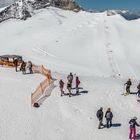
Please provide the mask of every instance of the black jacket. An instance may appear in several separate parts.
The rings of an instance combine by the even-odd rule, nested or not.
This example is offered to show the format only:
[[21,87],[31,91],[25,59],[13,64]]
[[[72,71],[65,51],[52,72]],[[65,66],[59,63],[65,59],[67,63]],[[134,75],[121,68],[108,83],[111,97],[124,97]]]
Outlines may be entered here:
[[136,121],[135,119],[131,119],[129,122],[130,126],[130,128],[135,128],[136,126],[140,126]]
[[111,111],[106,111],[105,116],[106,119],[110,119],[110,121],[113,117],[113,115]]
[[96,115],[99,120],[102,120],[103,118],[103,111],[101,109],[97,111]]
[[124,85],[131,86],[132,84],[132,82],[131,81],[127,81]]

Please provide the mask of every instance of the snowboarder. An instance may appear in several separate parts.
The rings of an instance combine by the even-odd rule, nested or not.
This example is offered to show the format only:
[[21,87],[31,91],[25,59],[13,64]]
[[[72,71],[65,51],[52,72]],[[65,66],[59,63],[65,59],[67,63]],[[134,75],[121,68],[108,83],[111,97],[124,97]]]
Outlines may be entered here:
[[97,112],[96,115],[99,121],[98,129],[101,129],[101,126],[104,126],[102,122],[103,122],[103,108],[101,106],[100,108]]
[[137,118],[138,117],[135,117],[129,121],[130,127],[129,139],[132,140],[132,139],[136,140],[136,126],[140,127],[140,125],[136,122]]
[[68,80],[67,84],[67,88],[69,92],[69,97],[71,97],[71,91],[72,85],[71,87],[72,83]]
[[112,121],[113,115],[110,108],[108,108],[105,114],[105,116],[107,124],[106,123],[107,128],[111,127],[112,125]]
[[76,76],[76,94],[80,93],[79,92],[79,87],[80,81],[78,76]]
[[59,82],[60,92],[61,90],[61,96],[65,95],[64,94],[64,89],[63,91],[64,85],[64,81],[63,83],[62,78]]
[[124,85],[126,85],[126,93],[130,94],[130,87],[132,84],[130,77],[128,80]]
[[16,73],[17,72],[18,62],[17,58],[16,60],[15,58],[13,62],[14,63],[15,69]]
[[73,75],[70,71],[70,73],[67,77],[68,81],[72,84],[73,79]]

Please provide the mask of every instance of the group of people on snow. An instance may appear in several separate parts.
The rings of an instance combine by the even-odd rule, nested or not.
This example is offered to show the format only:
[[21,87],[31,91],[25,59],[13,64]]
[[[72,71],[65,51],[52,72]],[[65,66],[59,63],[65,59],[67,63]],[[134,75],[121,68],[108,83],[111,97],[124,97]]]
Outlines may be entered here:
[[[109,128],[113,125],[112,124],[113,113],[112,113],[110,108],[108,108],[105,114],[105,117],[104,114],[103,109],[101,106],[100,108],[97,112],[96,115],[99,121],[98,128],[99,129],[106,127]],[[130,119],[129,123],[130,127],[129,125],[130,130],[129,135],[129,139],[132,140],[132,139],[136,140],[137,135],[136,134],[136,126],[140,127],[140,124],[137,123],[137,117],[132,117],[134,118]],[[126,93],[126,94],[130,94],[130,88],[132,84],[132,82],[130,78],[129,78],[125,84],[124,82]],[[137,86],[138,91],[137,92],[139,98],[140,96],[140,82]],[[106,119],[106,124],[103,124],[103,120],[104,116]]]
[[[101,106],[100,108],[97,112],[96,115],[99,121],[98,129],[101,129],[105,127],[109,128],[113,125],[112,124],[113,113],[112,113],[110,108],[108,108],[105,114],[106,122],[105,126],[103,123],[103,119],[104,115],[103,109]],[[134,118],[130,119],[129,123],[130,127],[129,139],[132,140],[132,139],[136,140],[136,126],[140,127],[140,123],[139,125],[136,120],[137,120],[137,117],[132,117]]]
[[[126,85],[126,94],[130,94],[130,88],[132,84],[132,82],[130,78],[129,78],[126,83],[123,84]],[[137,91],[138,89],[137,94],[140,99],[140,82],[137,86]]]
[[108,108],[105,114],[106,121],[106,125],[103,124],[103,118],[104,116],[103,109],[101,106],[100,108],[97,112],[96,114],[99,121],[98,129],[102,129],[100,128],[107,126],[105,127],[110,128],[112,126],[112,122],[113,114],[111,111],[111,108]]
[[[73,82],[73,78],[74,78],[73,74],[70,72],[70,73],[67,77],[67,88],[69,96],[70,98],[72,94],[72,92],[71,91]],[[62,79],[60,79],[59,84],[60,90],[61,92],[61,96],[65,95],[64,88],[64,84],[65,84]],[[76,87],[75,85],[76,90],[76,94],[80,93],[79,92],[79,89],[80,81],[78,76],[77,75],[75,79]]]
[[[130,127],[129,139],[133,139],[136,140],[136,126],[140,127],[140,123],[139,125],[136,120],[137,120],[137,117],[134,117],[129,121]],[[126,94],[130,94],[130,88],[132,84],[132,82],[130,78],[129,78],[126,83],[123,84],[126,85]],[[137,86],[137,94],[140,99],[140,82]]]
[[21,65],[18,65],[18,61],[16,58],[13,62],[15,67],[15,71],[18,72],[18,68],[19,66],[19,71],[22,71],[22,74],[26,74],[26,73],[28,70],[31,75],[33,73],[32,68],[32,63],[33,62],[29,61],[27,63],[22,60],[23,61],[19,64]]

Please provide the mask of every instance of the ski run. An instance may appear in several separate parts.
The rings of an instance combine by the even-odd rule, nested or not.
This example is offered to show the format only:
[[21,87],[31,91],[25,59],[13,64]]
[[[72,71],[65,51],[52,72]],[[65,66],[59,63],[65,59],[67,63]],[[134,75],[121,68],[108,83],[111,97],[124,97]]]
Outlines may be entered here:
[[[129,120],[136,116],[139,124],[140,120],[140,105],[135,94],[126,96],[121,95],[125,90],[124,84],[130,77],[132,81],[131,92],[137,92],[137,86],[140,81],[140,54],[140,20],[127,21],[118,14],[111,16],[107,16],[106,12],[98,13],[90,13],[83,11],[76,13],[71,11],[67,11],[51,7],[36,11],[35,15],[25,21],[11,19],[0,23],[0,55],[11,54],[21,55],[25,61],[29,60],[38,65],[42,65],[51,70],[54,81],[55,88],[52,90],[51,95],[47,97],[39,108],[35,108],[31,106],[31,94],[36,88],[40,82],[44,80],[44,76],[38,74],[24,75],[20,72],[15,72],[15,68],[8,68],[0,67],[0,115],[0,139],[3,140],[125,140],[129,139]],[[67,76],[71,71],[75,77],[79,76],[80,82],[79,96],[72,96],[70,99],[69,96],[61,96],[59,85],[59,80],[63,78],[64,84],[64,91],[68,93],[66,86],[67,80]],[[111,108],[113,115],[112,124],[120,124],[119,128],[114,126],[110,128],[98,129],[98,124],[99,122],[96,116],[96,112],[101,107],[103,107],[104,115],[107,108]],[[140,128],[137,126],[137,133],[140,134]],[[76,92],[75,89],[71,89],[73,94]],[[71,86],[75,88],[75,81]],[[105,118],[103,118],[104,125],[106,122]]]

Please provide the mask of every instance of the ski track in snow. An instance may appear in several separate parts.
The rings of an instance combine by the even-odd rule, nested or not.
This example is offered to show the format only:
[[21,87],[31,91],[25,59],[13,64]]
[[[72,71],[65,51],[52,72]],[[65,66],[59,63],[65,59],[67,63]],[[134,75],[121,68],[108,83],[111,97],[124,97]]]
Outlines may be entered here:
[[50,53],[49,53],[45,50],[39,47],[34,47],[36,48],[31,49],[38,54],[41,54],[45,56],[48,56],[58,58],[56,56]]
[[109,33],[109,28],[107,24],[107,22],[108,21],[104,20],[104,28],[105,32],[106,42],[105,47],[106,45],[106,51],[108,59],[112,73],[112,75],[111,76],[115,78],[116,77],[120,77],[120,73],[117,65],[114,59],[113,49],[112,51],[111,47],[111,43],[108,41]]

